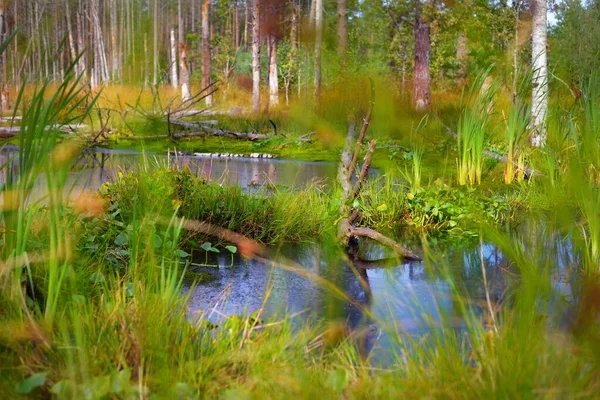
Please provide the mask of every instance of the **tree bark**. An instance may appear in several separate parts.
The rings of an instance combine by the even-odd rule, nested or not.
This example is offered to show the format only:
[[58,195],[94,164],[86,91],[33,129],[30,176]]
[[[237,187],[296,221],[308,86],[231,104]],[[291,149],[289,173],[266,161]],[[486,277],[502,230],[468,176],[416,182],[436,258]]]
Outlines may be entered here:
[[[72,30],[70,10],[69,4],[69,0],[65,0],[65,9],[66,23],[68,40],[69,46],[69,50],[72,64],[76,60],[77,56],[77,49]],[[75,64],[74,67],[74,71],[76,75],[79,75],[79,65]]]
[[532,0],[532,68],[533,72],[532,85],[532,101],[531,118],[532,134],[530,140],[533,147],[544,147],[547,135],[546,128],[546,119],[548,103],[547,49],[546,48],[547,40],[547,9],[546,0]]
[[277,40],[274,34],[270,34],[268,38],[269,46],[269,96],[270,94],[269,101],[270,106],[279,106],[279,95],[278,76],[277,53]]
[[182,43],[180,46],[180,80],[181,86],[182,102],[185,102],[191,99],[191,95],[189,83],[188,53],[188,49],[186,44]]
[[114,0],[110,0],[110,23],[111,45],[111,76],[113,81],[119,80],[119,55],[117,39],[117,8]]
[[[209,87],[211,83],[211,61],[210,36],[209,13],[210,0],[203,0],[202,9],[202,88],[203,90]],[[208,95],[205,100],[208,107],[212,106],[213,102],[212,99],[212,95]]]
[[174,89],[176,89],[179,87],[178,79],[177,56],[177,43],[175,37],[175,32],[174,28],[171,28],[170,33],[170,56],[171,64],[170,62],[171,84]]
[[[6,63],[6,59],[4,56],[1,60],[0,70],[1,68],[0,79],[0,113],[6,111],[10,109],[10,105],[8,96],[8,92]],[[5,32],[6,28],[5,14],[5,10],[4,1],[0,0],[0,43],[3,43],[6,38]],[[6,49],[5,52],[6,55]]]
[[414,33],[415,39],[415,53],[413,81],[413,103],[416,110],[422,111],[429,108],[431,99],[430,90],[430,71],[429,67],[430,51],[430,28],[427,22],[422,19],[420,0],[417,0],[416,4],[415,15]]
[[158,20],[158,4],[159,4],[158,0],[154,0],[154,4],[153,17],[154,21],[153,28],[153,72],[154,74],[153,79],[153,83],[155,87],[158,84],[159,80],[159,63],[158,32],[159,27]]
[[94,63],[95,67],[94,76],[94,86],[108,82],[110,78],[106,56],[106,49],[99,16],[98,5],[98,0],[91,0],[92,29],[93,33],[94,49]]
[[321,74],[321,67],[323,31],[323,0],[316,0],[315,5],[315,27],[316,31],[315,40],[314,71],[314,97],[315,105],[319,104],[321,89],[321,83],[322,79]]
[[345,67],[346,63],[347,39],[347,13],[346,0],[338,0],[337,4],[338,6],[338,54],[340,58],[341,64]]
[[253,81],[252,100],[253,112],[260,112],[260,4],[260,0],[252,0],[252,74]]
[[[84,42],[84,38],[83,17],[84,19],[82,4],[82,0],[80,0],[78,8],[77,16],[76,20],[77,32],[77,38],[78,49],[81,53],[85,47]],[[78,73],[85,75],[86,73],[86,60],[87,56],[87,52],[82,54],[79,60]]]

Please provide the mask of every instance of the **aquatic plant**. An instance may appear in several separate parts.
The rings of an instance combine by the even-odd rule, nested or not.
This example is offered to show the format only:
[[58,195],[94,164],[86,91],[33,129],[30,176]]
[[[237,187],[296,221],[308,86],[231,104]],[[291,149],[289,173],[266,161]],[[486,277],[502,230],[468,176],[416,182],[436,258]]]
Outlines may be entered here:
[[472,84],[468,92],[463,98],[462,106],[463,110],[458,123],[457,136],[457,150],[458,154],[457,163],[457,180],[460,185],[481,183],[481,178],[483,167],[483,152],[489,138],[488,130],[492,109],[495,90],[494,85],[489,82],[490,78],[489,71],[479,74]]

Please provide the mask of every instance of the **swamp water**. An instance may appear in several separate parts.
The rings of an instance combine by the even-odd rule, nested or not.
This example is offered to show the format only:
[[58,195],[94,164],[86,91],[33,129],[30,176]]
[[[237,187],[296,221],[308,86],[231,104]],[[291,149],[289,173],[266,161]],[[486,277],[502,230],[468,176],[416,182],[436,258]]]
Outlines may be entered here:
[[[363,331],[368,351],[375,347],[378,359],[385,359],[385,349],[394,346],[392,331],[401,334],[420,334],[432,329],[443,319],[458,331],[466,326],[456,297],[459,292],[463,299],[485,323],[487,308],[484,270],[491,302],[495,304],[503,302],[510,280],[514,278],[501,251],[490,243],[467,248],[460,246],[448,249],[428,266],[423,262],[400,262],[371,263],[367,268],[357,268],[327,246],[313,244],[281,247],[270,260],[248,260],[226,253],[206,255],[204,251],[194,251],[194,263],[188,267],[191,278],[202,276],[201,284],[184,284],[184,292],[189,298],[189,315],[192,320],[200,315],[217,324],[224,318],[260,311],[260,319],[289,316],[299,323],[324,319],[342,321],[350,331]],[[337,167],[334,163],[242,158],[227,159],[189,156],[147,155],[143,157],[136,151],[91,149],[81,156],[66,181],[72,197],[81,191],[96,190],[105,182],[116,177],[118,173],[169,165],[189,168],[191,172],[214,182],[240,186],[249,190],[256,187],[277,185],[297,187],[315,182],[326,183],[334,179]],[[570,246],[559,238],[546,244],[555,261],[554,281],[560,294],[567,297],[571,295],[569,265],[573,265]],[[363,258],[370,260],[384,259],[387,255],[382,247],[366,244]],[[0,163],[16,162],[17,148],[5,146],[0,153]],[[342,297],[318,279],[323,278],[342,292]],[[0,174],[0,183],[6,182],[6,168]],[[43,193],[44,182],[37,183]]]

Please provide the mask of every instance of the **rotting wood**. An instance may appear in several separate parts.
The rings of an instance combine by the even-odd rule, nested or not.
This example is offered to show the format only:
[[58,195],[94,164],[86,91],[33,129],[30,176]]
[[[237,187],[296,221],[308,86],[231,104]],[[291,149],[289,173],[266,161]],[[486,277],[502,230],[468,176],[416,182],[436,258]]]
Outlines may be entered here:
[[[338,170],[338,180],[342,189],[340,209],[341,218],[338,223],[337,228],[338,240],[347,248],[352,260],[357,257],[357,238],[368,238],[390,248],[407,260],[422,260],[419,256],[397,242],[373,229],[353,226],[360,216],[360,211],[349,204],[359,196],[364,181],[366,180],[376,146],[376,140],[371,141],[356,183],[352,184],[352,174],[357,166],[358,154],[364,140],[371,117],[372,103],[363,122],[363,126],[357,140],[355,140],[355,125],[351,123],[349,127],[344,148],[342,152],[340,164]],[[352,149],[352,145],[356,146],[354,153]]]
[[136,136],[129,137],[128,140],[150,140],[170,138],[171,139],[181,139],[197,137],[207,137],[211,136],[218,137],[226,137],[253,141],[264,140],[268,138],[268,135],[260,134],[252,132],[237,132],[205,127],[201,127],[202,131],[189,132],[183,133],[176,133],[169,135]]

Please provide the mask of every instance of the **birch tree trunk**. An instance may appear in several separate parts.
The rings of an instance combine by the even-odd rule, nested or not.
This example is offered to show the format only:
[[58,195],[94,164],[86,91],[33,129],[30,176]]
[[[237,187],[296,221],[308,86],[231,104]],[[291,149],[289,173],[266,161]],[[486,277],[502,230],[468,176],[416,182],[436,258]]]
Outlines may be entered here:
[[[6,64],[6,58],[2,57],[4,58],[0,58],[1,62],[0,69],[1,69],[0,76],[0,112],[7,111],[10,107],[8,95],[7,77]],[[5,10],[4,1],[0,0],[0,43],[3,43],[6,37],[5,33],[6,27],[5,14]]]
[[117,8],[114,0],[110,0],[110,22],[111,44],[111,52],[112,70],[111,72],[112,80],[115,81],[119,79],[119,54],[117,40]]
[[546,0],[532,0],[532,67],[533,71],[532,86],[532,103],[531,118],[532,134],[530,140],[533,147],[544,147],[547,138],[546,125],[546,121],[548,102],[547,50],[546,51],[547,38],[547,7]]
[[156,86],[159,80],[159,62],[158,33],[159,26],[158,21],[158,4],[159,4],[158,0],[154,0],[153,19],[154,20],[153,29],[153,85]]
[[[211,82],[211,55],[209,38],[210,40],[209,10],[210,0],[204,0],[202,6],[202,89],[208,88]],[[210,107],[212,104],[212,96],[210,95],[206,97],[206,105]]]
[[345,69],[346,64],[347,38],[347,13],[346,0],[338,0],[337,4],[338,18],[338,53],[341,62]]
[[188,54],[188,49],[186,44],[182,43],[180,46],[180,78],[182,98],[182,102],[185,102],[191,99],[191,96],[189,84]]
[[178,18],[178,42],[180,46],[184,43],[184,25],[182,15],[182,6],[181,1],[183,0],[178,0],[177,6]]
[[274,34],[270,34],[268,38],[269,56],[269,92],[270,96],[269,100],[270,106],[275,106],[279,105],[279,95],[278,76],[277,53],[277,42],[276,38]]
[[170,55],[171,61],[170,65],[171,79],[171,84],[174,89],[177,89],[179,86],[178,80],[177,59],[177,43],[175,37],[175,32],[174,28],[171,28],[170,33]]
[[254,112],[260,112],[260,4],[260,0],[252,0],[252,77],[253,81],[252,98],[252,107]]
[[417,0],[416,4],[414,29],[415,43],[415,53],[413,81],[413,103],[416,110],[422,111],[429,108],[431,96],[430,93],[430,71],[429,67],[430,53],[430,26],[422,19],[421,12],[421,7],[420,0]]
[[[71,62],[75,62],[77,55],[77,48],[74,39],[72,30],[70,9],[69,4],[69,0],[65,0],[65,8],[66,24],[67,32]],[[74,71],[77,76],[80,72],[78,63],[74,67]]]
[[[82,0],[80,0],[79,3],[76,21],[77,29],[77,37],[78,49],[81,53],[85,47],[84,42],[84,38],[83,17],[84,19],[82,4]],[[86,75],[86,62],[87,56],[87,52],[82,54],[79,60],[78,74]]]
[[94,52],[95,50],[94,59],[95,71],[94,75],[93,86],[97,86],[101,83],[109,82],[110,78],[103,35],[98,10],[98,0],[92,0],[91,3],[92,24],[93,28]]
[[321,90],[321,67],[323,31],[323,0],[316,0],[315,9],[315,27],[316,31],[315,42],[314,67],[314,96],[315,106],[319,102]]

